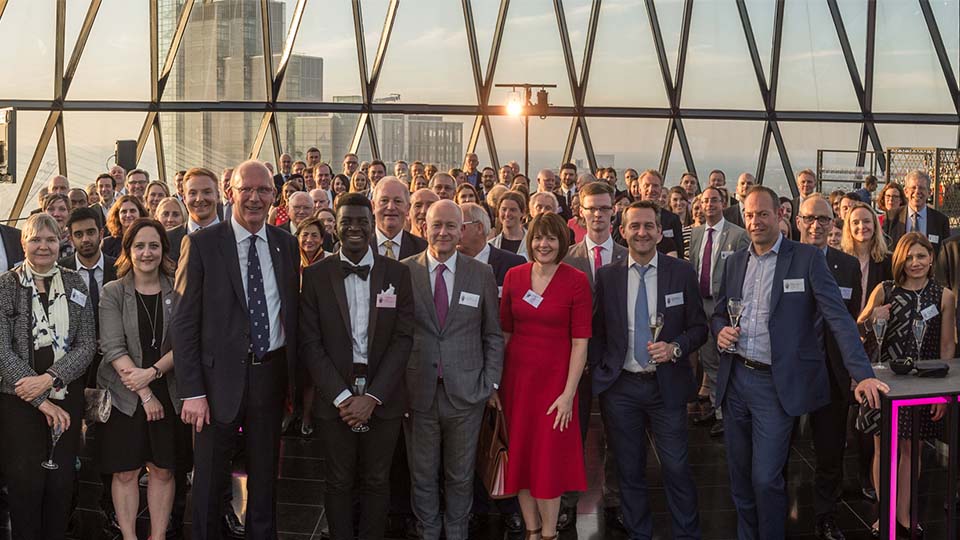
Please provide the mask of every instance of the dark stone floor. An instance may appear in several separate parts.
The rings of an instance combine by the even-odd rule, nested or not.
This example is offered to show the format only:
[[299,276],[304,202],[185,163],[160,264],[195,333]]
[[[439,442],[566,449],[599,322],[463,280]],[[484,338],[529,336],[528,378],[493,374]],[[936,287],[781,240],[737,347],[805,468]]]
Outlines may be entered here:
[[[325,523],[322,495],[324,484],[319,442],[316,433],[313,438],[284,437],[278,495],[278,523],[281,539],[320,539]],[[690,427],[690,459],[698,488],[701,521],[704,539],[728,539],[736,537],[736,516],[729,489],[729,480],[722,440],[709,437],[709,427]],[[814,538],[814,519],[812,503],[813,447],[805,427],[800,427],[795,437],[788,468],[789,501],[788,536],[797,539]],[[576,530],[561,534],[561,540],[610,538],[620,540],[625,534],[605,528],[600,490],[599,416],[593,415],[587,448],[587,467],[589,491],[580,498]],[[920,518],[926,530],[926,539],[946,538],[946,515],[943,509],[946,487],[945,460],[931,445],[923,445],[924,470],[920,480]],[[837,513],[838,523],[850,540],[869,539],[869,525],[876,517],[876,506],[861,497],[855,446],[850,444],[845,462],[846,475],[843,497]],[[82,539],[108,538],[101,531],[103,516],[96,508],[101,487],[88,458],[82,460],[80,496],[75,535]],[[651,501],[655,515],[656,538],[670,538],[669,519],[656,454],[651,449],[649,453],[648,479],[653,493]],[[487,525],[470,538],[489,540],[504,538],[504,531],[498,519],[491,519]],[[237,511],[242,516],[245,494],[245,476],[238,471],[233,478]],[[145,490],[141,488],[141,512],[138,525],[140,539],[149,535]],[[10,535],[8,522],[0,525],[0,540],[7,540]],[[190,539],[190,531],[186,530],[183,537]]]

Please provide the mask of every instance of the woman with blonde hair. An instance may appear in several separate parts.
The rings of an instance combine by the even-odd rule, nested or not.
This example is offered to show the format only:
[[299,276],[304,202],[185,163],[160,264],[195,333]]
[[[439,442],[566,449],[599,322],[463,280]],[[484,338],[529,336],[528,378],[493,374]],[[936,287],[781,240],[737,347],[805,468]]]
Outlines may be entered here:
[[149,183],[145,190],[144,202],[148,213],[150,216],[154,216],[159,203],[165,198],[170,197],[170,193],[169,188],[166,183],[155,180]]
[[878,217],[872,209],[865,203],[859,202],[853,205],[844,224],[842,233],[841,246],[842,251],[857,258],[860,264],[863,295],[859,302],[862,310],[870,293],[879,283],[893,278],[891,271],[891,256],[881,229]]
[[168,197],[160,201],[157,206],[153,217],[159,221],[164,227],[168,231],[185,223],[188,213],[182,201],[175,197]]
[[356,170],[352,176],[350,182],[349,192],[354,193],[359,193],[367,195],[369,191],[369,181],[367,176],[362,170]]

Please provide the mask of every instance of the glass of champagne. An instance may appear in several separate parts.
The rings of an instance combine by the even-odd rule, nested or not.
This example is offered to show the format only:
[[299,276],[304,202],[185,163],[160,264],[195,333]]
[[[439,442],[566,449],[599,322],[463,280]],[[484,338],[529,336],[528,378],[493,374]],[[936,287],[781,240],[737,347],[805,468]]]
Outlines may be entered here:
[[[359,374],[353,379],[352,391],[354,395],[359,396],[365,395],[365,391],[367,382],[365,374]],[[367,425],[362,423],[351,428],[352,431],[356,433],[367,433],[371,428]]]
[[663,314],[658,312],[650,315],[649,322],[649,327],[652,338],[652,342],[656,342],[662,329],[664,322],[664,318]]
[[878,319],[880,318],[874,320],[872,327],[878,348],[877,359],[877,365],[874,369],[887,369],[882,363],[883,344],[887,323],[887,319]]
[[926,326],[926,322],[923,318],[917,317],[912,324],[912,330],[916,345],[916,361],[920,361],[921,357],[921,352]]
[[[744,309],[744,304],[741,298],[732,298],[727,299],[727,309],[730,320],[733,327],[738,328],[740,323],[740,319]],[[725,349],[725,352],[732,353],[736,353],[736,345],[734,345]]]
[[59,469],[59,465],[53,461],[54,457],[55,448],[59,440],[63,433],[59,426],[54,426],[50,428],[51,442],[52,442],[48,460],[42,462],[41,466],[46,469],[51,471]]

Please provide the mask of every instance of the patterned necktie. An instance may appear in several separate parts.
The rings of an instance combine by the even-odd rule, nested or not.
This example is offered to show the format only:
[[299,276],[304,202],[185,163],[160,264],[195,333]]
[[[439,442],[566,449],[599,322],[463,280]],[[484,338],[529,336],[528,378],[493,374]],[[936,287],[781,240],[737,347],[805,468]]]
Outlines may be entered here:
[[714,231],[711,227],[707,229],[707,240],[704,246],[699,281],[699,286],[701,297],[706,298],[711,296],[710,284],[711,280],[711,272],[712,254],[713,242],[712,238]]
[[634,309],[634,358],[643,369],[647,368],[649,364],[649,354],[647,350],[647,342],[652,341],[652,335],[649,328],[649,315],[647,303],[647,293],[645,285],[645,275],[650,267],[646,266],[634,265],[640,279]]
[[[446,317],[449,309],[447,291],[447,287],[443,275],[447,268],[444,264],[439,264],[435,270],[436,274],[435,280],[434,297],[434,302],[439,325],[441,329],[445,326]],[[442,359],[437,363],[438,371],[438,377],[442,379],[443,377]]]
[[920,226],[919,223],[919,212],[914,212],[912,216],[912,228],[910,232],[921,232]]
[[389,239],[384,241],[381,245],[385,247],[385,252],[384,254],[387,258],[395,260],[397,259],[396,255],[394,251],[394,247],[396,243]]
[[593,247],[594,256],[593,265],[594,276],[596,276],[597,272],[602,266],[602,254],[603,247],[598,245]]
[[251,350],[260,361],[269,350],[270,342],[270,328],[260,260],[256,247],[257,235],[251,235],[250,239],[247,263],[247,295],[250,323]]

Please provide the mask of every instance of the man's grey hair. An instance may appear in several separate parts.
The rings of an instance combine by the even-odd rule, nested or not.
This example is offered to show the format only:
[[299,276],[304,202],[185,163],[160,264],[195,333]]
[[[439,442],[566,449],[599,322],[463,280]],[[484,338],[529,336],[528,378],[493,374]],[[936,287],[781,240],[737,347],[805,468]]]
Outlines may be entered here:
[[462,203],[460,206],[465,221],[481,223],[483,228],[483,235],[484,237],[488,236],[491,230],[491,224],[489,216],[486,210],[478,204],[472,203]]
[[530,202],[529,206],[533,206],[535,201],[542,198],[549,198],[552,202],[552,204],[555,209],[559,209],[559,202],[557,198],[553,193],[544,191],[539,191],[530,196]]

